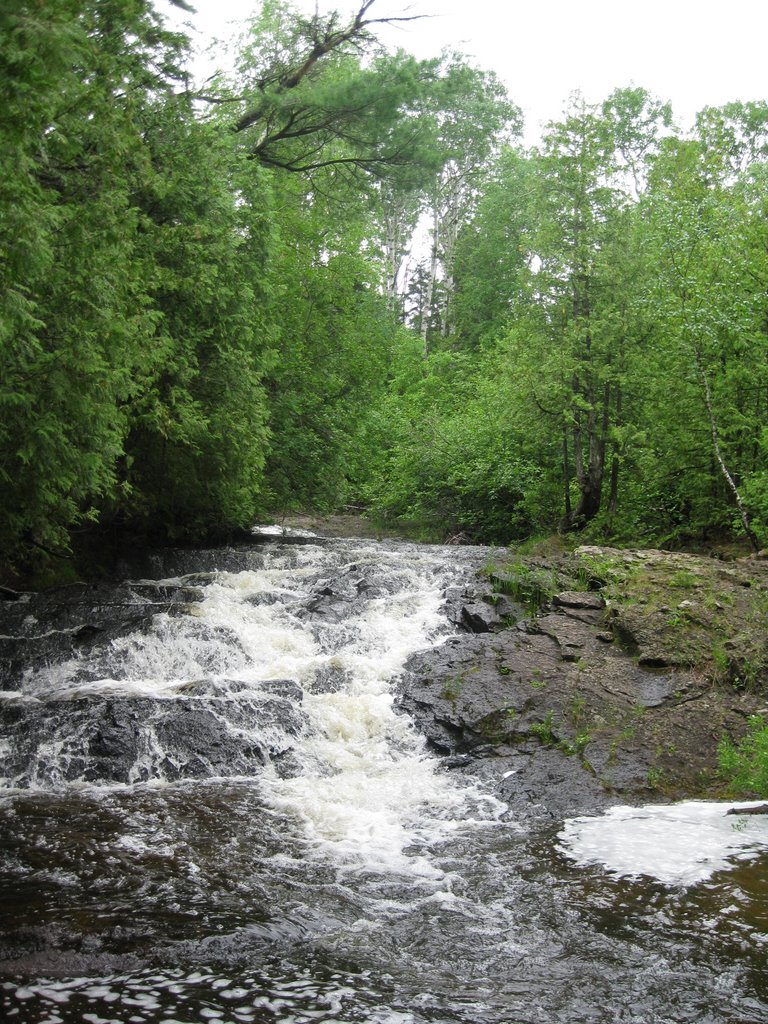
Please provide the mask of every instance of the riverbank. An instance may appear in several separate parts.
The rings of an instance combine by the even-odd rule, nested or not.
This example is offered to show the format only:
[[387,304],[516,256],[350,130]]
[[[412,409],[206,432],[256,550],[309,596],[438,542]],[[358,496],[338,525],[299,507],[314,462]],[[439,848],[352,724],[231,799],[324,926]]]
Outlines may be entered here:
[[431,745],[457,771],[485,777],[519,817],[557,817],[603,808],[615,803],[727,796],[718,768],[718,746],[724,736],[737,741],[745,734],[750,717],[768,711],[768,562],[756,557],[729,562],[676,553],[584,547],[573,553],[546,558],[515,558],[504,552],[493,553],[482,568],[476,589],[448,595],[449,610],[461,632],[441,647],[412,657],[399,688],[400,707],[414,717]]

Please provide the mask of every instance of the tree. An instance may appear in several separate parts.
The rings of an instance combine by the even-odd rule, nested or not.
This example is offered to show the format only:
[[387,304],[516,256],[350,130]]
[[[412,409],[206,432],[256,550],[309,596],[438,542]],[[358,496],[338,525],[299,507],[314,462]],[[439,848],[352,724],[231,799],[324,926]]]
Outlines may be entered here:
[[230,138],[196,119],[186,95],[148,108],[143,115],[144,141],[156,171],[134,198],[142,217],[140,254],[150,272],[146,292],[158,319],[153,345],[164,356],[155,373],[146,377],[131,406],[123,467],[130,500],[122,503],[116,514],[159,536],[194,536],[251,522],[257,508],[268,446],[267,399],[261,378],[272,361],[273,330],[268,310],[273,295],[268,264],[272,254],[270,195],[264,173],[253,167],[245,175]]
[[[559,384],[551,412],[562,417],[564,512],[560,527],[566,531],[583,527],[601,512],[607,465],[611,465],[611,507],[616,508],[622,421],[622,382],[625,374],[628,342],[633,339],[628,312],[636,302],[641,250],[633,244],[632,215],[643,167],[657,146],[659,131],[668,121],[669,111],[641,90],[616,91],[601,107],[587,105],[577,96],[564,120],[548,127],[539,156],[537,225],[529,258],[533,291],[544,312],[544,323],[557,366],[545,357],[543,364],[556,374]],[[570,466],[576,482],[576,504],[570,502]],[[623,266],[622,280],[617,280],[613,268]]]
[[268,501],[273,508],[334,507],[345,500],[359,469],[360,421],[384,388],[396,323],[380,290],[377,253],[364,245],[370,229],[367,211],[344,204],[333,180],[336,170],[331,167],[322,172],[326,180],[314,179],[322,187],[308,191],[304,181],[291,175],[279,182],[277,225],[282,240],[275,262],[275,310],[277,358],[267,377],[273,442],[267,468]]
[[[649,222],[656,238],[660,289],[657,297],[668,344],[678,349],[677,362],[686,362],[690,370],[680,374],[696,392],[698,408],[694,421],[702,424],[701,435],[709,449],[715,469],[703,478],[711,505],[716,479],[724,485],[727,498],[736,507],[740,525],[755,550],[759,545],[739,483],[762,462],[759,452],[748,439],[757,435],[749,412],[756,396],[761,403],[766,383],[765,313],[765,231],[760,222],[766,199],[764,175],[732,179],[734,147],[718,151],[701,142],[671,140],[654,170],[648,206]],[[708,132],[715,120],[711,110],[704,119]],[[719,123],[726,129],[728,118]]]
[[447,337],[452,328],[455,281],[455,251],[460,232],[472,217],[487,177],[492,156],[521,131],[521,111],[510,102],[502,85],[494,75],[469,66],[457,55],[452,55],[441,88],[435,95],[435,147],[441,155],[440,168],[427,189],[426,203],[430,220],[430,253],[422,308],[419,313],[420,329],[424,353],[428,353],[430,321],[438,321],[440,336]]
[[248,36],[242,40],[234,80],[216,80],[214,92],[198,93],[198,97],[226,111],[226,118],[246,154],[263,165],[306,176],[324,167],[342,168],[359,184],[412,164],[421,144],[417,101],[437,75],[438,61],[420,61],[401,51],[390,55],[379,46],[372,31],[379,24],[414,20],[410,17],[378,18],[369,16],[375,0],[366,0],[347,22],[336,12],[305,17],[284,0],[267,0],[250,24]]
[[239,178],[234,141],[199,123],[183,87],[184,39],[167,31],[149,3],[131,0],[55,0],[41,11],[38,4],[22,3],[0,15],[2,38],[1,184],[3,261],[0,267],[0,471],[3,483],[2,549],[21,561],[33,550],[60,553],[68,548],[72,530],[90,521],[149,524],[159,534],[191,533],[216,524],[246,523],[253,514],[266,444],[262,387],[264,258],[269,232],[262,215],[266,194],[262,172]]
[[[554,508],[553,495],[559,495],[561,529],[581,529],[602,514],[611,521],[618,515],[622,463],[635,470],[643,402],[643,365],[652,324],[645,298],[652,265],[638,210],[638,189],[645,189],[648,162],[655,154],[670,112],[641,90],[620,90],[599,107],[575,100],[565,118],[549,127],[542,149],[527,155],[508,148],[498,161],[472,221],[461,231],[456,250],[456,345],[462,351],[486,352],[480,373],[493,369],[493,381],[478,378],[475,397],[441,418],[441,437],[462,435],[470,446],[472,436],[506,461],[508,469],[502,502],[492,481],[503,474],[487,470],[486,504],[496,499],[501,511],[493,536],[502,537],[504,519],[511,536],[525,520],[531,529],[545,525]],[[494,437],[507,439],[501,450],[478,425],[483,407]],[[465,516],[469,491],[465,491],[458,510]],[[460,421],[468,422],[471,406],[473,429],[461,431]],[[461,461],[466,468],[476,459],[465,450]],[[492,399],[494,386],[505,398],[501,404]]]
[[159,356],[152,344],[157,318],[146,295],[146,265],[135,256],[140,222],[133,200],[134,191],[150,173],[137,116],[149,97],[171,90],[179,69],[180,39],[166,32],[145,4],[114,0],[54,0],[45,6],[23,1],[0,12],[0,165],[1,237],[3,257],[0,267],[0,477],[2,481],[2,544],[4,551],[19,546],[53,548],[66,545],[70,526],[95,514],[100,499],[119,493],[117,466],[127,425],[127,410],[141,378],[154,372]]
[[510,320],[528,300],[529,264],[534,216],[532,201],[536,190],[537,165],[526,153],[511,147],[505,147],[489,171],[475,214],[460,232],[453,261],[455,283],[454,298],[455,344],[464,349],[474,350],[492,345],[510,325]]

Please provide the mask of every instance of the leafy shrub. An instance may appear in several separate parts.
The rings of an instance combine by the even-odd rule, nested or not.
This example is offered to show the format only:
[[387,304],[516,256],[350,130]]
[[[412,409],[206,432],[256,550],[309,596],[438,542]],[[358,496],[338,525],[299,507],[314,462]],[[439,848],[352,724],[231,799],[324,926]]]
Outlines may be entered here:
[[719,766],[719,775],[726,780],[731,790],[738,793],[746,792],[753,793],[760,797],[768,797],[768,722],[760,715],[750,716],[747,733],[736,745],[726,736],[718,746]]

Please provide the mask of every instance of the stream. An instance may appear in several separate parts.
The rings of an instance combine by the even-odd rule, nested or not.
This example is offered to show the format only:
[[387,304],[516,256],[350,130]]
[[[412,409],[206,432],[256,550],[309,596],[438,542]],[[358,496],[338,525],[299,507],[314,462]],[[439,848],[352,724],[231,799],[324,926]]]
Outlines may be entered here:
[[478,549],[293,536],[267,530],[250,545],[229,549],[138,556],[123,583],[78,585],[0,602],[3,666],[0,706],[0,1019],[27,1024],[200,1024],[310,1024],[449,1024],[551,1024],[555,1022],[754,1024],[768,1021],[768,816],[727,814],[721,805],[692,802],[668,807],[626,808],[564,821],[518,823],[490,785],[432,755],[411,720],[397,711],[393,684],[411,654],[442,643],[454,629],[443,611],[446,588],[468,586],[484,558]]

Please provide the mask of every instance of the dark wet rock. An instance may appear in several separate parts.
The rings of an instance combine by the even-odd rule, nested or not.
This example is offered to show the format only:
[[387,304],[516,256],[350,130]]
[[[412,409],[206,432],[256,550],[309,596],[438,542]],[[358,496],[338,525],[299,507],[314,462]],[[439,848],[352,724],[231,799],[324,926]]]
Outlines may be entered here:
[[282,779],[296,778],[302,774],[303,767],[293,748],[289,748],[285,750],[271,751],[271,762],[278,776]]
[[271,758],[286,756],[305,721],[291,685],[285,680],[284,695],[266,693],[238,698],[178,698],[170,699],[89,697],[70,701],[4,701],[0,706],[0,734],[10,738],[0,758],[0,773],[22,787],[32,784],[54,785],[79,778],[100,783],[248,775],[260,770]]
[[270,547],[272,543],[254,538],[248,543],[238,546],[207,548],[172,548],[130,552],[126,552],[115,566],[115,576],[129,579],[164,580],[174,578],[188,585],[206,584],[221,571],[236,572],[257,570],[263,566],[265,558],[265,547]]
[[531,629],[551,638],[557,644],[557,651],[562,661],[577,661],[585,646],[592,642],[594,634],[587,624],[579,620],[575,620],[567,615],[549,613],[535,620],[531,625]]
[[[675,616],[690,624],[700,603],[674,593],[694,589],[710,570],[718,573],[718,587],[746,587],[718,564],[683,556],[627,552],[615,557],[640,587],[649,563],[660,576],[655,584],[664,595],[664,578],[678,601],[650,608],[634,597],[627,605],[606,599],[606,594],[562,587],[534,613],[511,628],[456,635],[442,646],[412,657],[398,687],[398,704],[414,718],[434,750],[445,758],[447,767],[490,781],[505,801],[525,815],[576,813],[621,800],[640,800],[703,793],[716,782],[717,746],[723,735],[742,735],[748,716],[759,711],[760,695],[717,685],[703,670],[708,648],[698,639],[688,644]],[[472,606],[471,587],[447,596],[450,607]],[[560,582],[568,575],[560,564],[550,574]],[[595,573],[596,552],[605,560],[604,549],[590,549],[591,565]],[[573,562],[571,578],[584,577]]]
[[599,594],[590,592],[569,591],[556,594],[551,601],[557,607],[572,609],[585,609],[600,610],[605,607],[605,601]]
[[270,606],[284,600],[285,595],[272,591],[265,591],[250,596],[246,599],[246,603],[256,606]]
[[505,628],[524,617],[525,609],[505,595],[495,592],[491,586],[479,579],[474,587],[453,587],[445,589],[443,609],[449,620],[460,630],[475,633],[483,633]]
[[490,778],[496,782],[498,795],[508,806],[507,816],[515,821],[546,820],[559,820],[588,811],[595,812],[604,809],[617,802],[617,797],[605,788],[599,779],[591,774],[575,769],[572,758],[565,757],[557,748],[528,744],[519,747],[493,761],[485,760],[486,771],[491,768]]
[[332,693],[339,692],[349,680],[349,674],[342,666],[331,661],[331,662],[322,666],[316,670],[315,677],[312,684],[312,690],[316,693]]
[[[0,638],[0,690],[15,689],[21,675],[70,658],[79,658],[100,645],[108,645],[113,641],[134,632],[150,629],[152,615],[132,607],[122,607],[120,621],[109,623],[103,615],[100,620],[102,624],[86,623],[62,629],[50,629],[36,619],[34,623],[25,623],[23,627],[29,631],[28,635],[6,636]],[[32,632],[36,627],[40,632]]]
[[150,581],[134,581],[127,585],[129,592],[144,598],[154,605],[190,604],[203,600],[204,593],[200,586],[191,586],[186,583],[174,583]]
[[449,770],[471,767],[474,762],[473,756],[467,753],[462,755],[452,755],[444,757],[441,763],[441,768]]
[[289,679],[263,680],[259,685],[259,689],[265,692],[284,699],[297,705],[301,704],[304,694],[302,687],[294,681]]
[[352,599],[346,599],[333,593],[316,595],[305,607],[297,612],[298,617],[307,618],[312,621],[319,620],[324,623],[340,623],[354,614],[355,608]]
[[353,563],[343,567],[332,577],[321,578],[313,585],[310,597],[296,613],[298,617],[322,624],[333,624],[341,622],[359,613],[367,601],[378,595],[379,591],[374,582],[368,578],[365,570]]
[[482,602],[463,604],[461,611],[461,623],[470,631],[476,633],[490,632],[493,627],[499,625],[500,617],[495,608]]
[[312,586],[309,597],[304,600],[302,606],[292,608],[292,613],[298,618],[309,622],[322,635],[324,627],[338,625],[363,614],[369,602],[394,592],[400,584],[396,574],[388,571],[385,564],[372,561],[361,563],[353,562],[340,567],[330,576],[326,573],[318,578]]
[[685,644],[671,645],[669,624],[673,615],[672,609],[662,606],[652,614],[642,606],[620,610],[620,614],[615,614],[611,622],[613,633],[617,638],[631,653],[636,654],[641,664],[655,667],[684,666],[694,663],[698,652],[693,651]]

